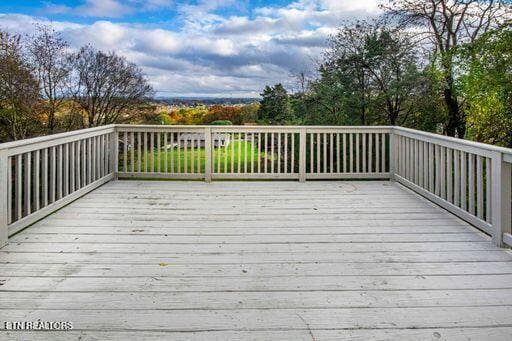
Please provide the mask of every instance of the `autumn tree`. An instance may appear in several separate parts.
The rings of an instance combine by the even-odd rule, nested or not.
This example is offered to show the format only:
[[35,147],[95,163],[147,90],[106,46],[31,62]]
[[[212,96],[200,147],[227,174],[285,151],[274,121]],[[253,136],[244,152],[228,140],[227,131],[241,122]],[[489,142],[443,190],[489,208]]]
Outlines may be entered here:
[[510,1],[505,0],[391,0],[382,6],[389,17],[396,19],[402,25],[420,33],[419,37],[431,43],[438,57],[440,69],[443,76],[443,95],[448,114],[448,121],[446,125],[446,133],[451,136],[464,137],[466,132],[465,119],[463,113],[461,95],[457,86],[455,57],[457,49],[464,44],[473,43],[483,34],[497,27],[512,17]]
[[32,73],[30,66],[23,53],[20,36],[3,31],[0,31],[0,122],[1,132],[0,139],[5,141],[22,139],[38,133],[39,127],[38,108],[40,104],[38,83]]
[[73,99],[85,113],[87,117],[87,126],[91,127],[114,123],[128,115],[131,107],[145,101],[153,94],[153,90],[142,71],[139,67],[113,52],[106,53],[95,49],[90,46],[85,46],[71,56],[71,64],[74,68]]

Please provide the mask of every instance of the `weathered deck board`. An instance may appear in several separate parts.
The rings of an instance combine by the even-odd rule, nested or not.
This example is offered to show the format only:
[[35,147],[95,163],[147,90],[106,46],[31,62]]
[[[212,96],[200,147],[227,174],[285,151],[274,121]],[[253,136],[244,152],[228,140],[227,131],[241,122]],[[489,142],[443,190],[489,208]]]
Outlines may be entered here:
[[301,330],[251,331],[220,331],[184,332],[108,331],[85,331],[79,332],[73,331],[69,332],[21,333],[11,332],[6,335],[10,340],[25,337],[33,341],[52,340],[111,340],[115,341],[138,340],[159,341],[163,340],[184,341],[218,341],[231,340],[235,341],[258,340],[262,341],[275,340],[293,340],[300,341],[323,340],[342,340],[355,341],[378,340],[402,340],[406,341],[415,340],[445,340],[456,341],[479,340],[509,341],[512,333],[512,327],[484,327],[480,328],[450,328],[420,329],[384,329],[362,330],[358,329],[318,330],[311,331],[307,329]]
[[512,337],[512,257],[510,252],[492,247],[489,238],[452,215],[398,185],[387,182],[213,182],[154,182],[122,181],[107,184],[13,237],[9,245],[0,251],[0,312],[5,320],[72,320],[76,331],[44,333],[0,331],[0,339],[68,340],[76,339],[271,340],[393,339],[508,340]]

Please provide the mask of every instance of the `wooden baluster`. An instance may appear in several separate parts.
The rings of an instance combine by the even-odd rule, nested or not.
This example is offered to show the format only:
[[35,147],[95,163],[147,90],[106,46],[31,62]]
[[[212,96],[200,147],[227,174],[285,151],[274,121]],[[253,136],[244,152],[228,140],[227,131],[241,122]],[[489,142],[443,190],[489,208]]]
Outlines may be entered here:
[[341,173],[341,167],[340,169],[341,164],[340,163],[341,155],[340,134],[338,133],[336,133],[336,173]]
[[[233,144],[232,133],[227,133],[226,136],[229,140],[226,140],[226,143],[224,149],[224,166],[223,173],[228,173],[228,147]],[[260,142],[258,142],[258,147],[259,149]],[[259,167],[262,165],[258,164],[258,168]]]
[[380,164],[381,164],[380,145],[380,144],[384,142],[380,140],[380,135],[381,134],[377,133],[375,135],[375,171],[376,173],[380,173],[381,171]]
[[[191,135],[191,151],[190,156],[191,160],[190,165],[191,170],[190,173],[195,173],[195,157],[196,139],[198,144],[199,142],[199,134],[194,133],[192,134]],[[205,142],[206,140],[206,134],[205,136]],[[206,158],[206,153],[205,156]]]
[[492,195],[491,191],[492,189],[492,178],[491,159],[486,157],[485,162],[485,169],[486,185],[485,183],[486,190],[485,188],[486,196],[486,200],[485,220],[489,223],[491,223],[492,215],[491,209]]
[[186,139],[184,142],[184,163],[183,161],[184,166],[183,173],[188,173],[188,149],[189,139]]
[[32,159],[32,153],[28,152],[23,155],[25,155],[24,170],[24,201],[23,199],[25,209],[24,214],[25,216],[31,214],[31,203],[32,199],[31,192],[31,178],[32,167],[31,163]]
[[137,136],[137,172],[139,172],[139,174],[142,170],[142,134],[143,133],[139,132],[137,134],[138,138]]
[[168,173],[169,168],[168,165],[169,158],[168,156],[169,152],[168,145],[168,132],[164,132],[163,135],[163,145],[164,161],[164,165],[163,169],[164,173]]
[[366,173],[367,171],[367,152],[366,147],[367,149],[366,133],[361,133],[362,145],[361,149],[362,167],[361,171],[362,173]]
[[76,159],[75,161],[76,155],[75,156],[76,149],[75,142],[72,142],[68,144],[69,147],[70,159],[69,163],[70,169],[69,168],[70,177],[69,194],[74,192],[75,190],[75,175],[76,171],[75,168],[76,164],[75,166]]
[[447,171],[446,169],[447,175],[447,195],[446,200],[450,202],[451,203],[453,203],[453,149],[449,148],[447,148]]
[[356,162],[356,173],[360,173],[360,135],[361,134],[357,133],[355,135],[355,144]]
[[476,173],[477,195],[477,207],[476,214],[477,212],[477,217],[483,220],[484,220],[483,199],[483,157],[479,155],[477,157],[476,163],[477,162],[476,168],[477,174]]
[[461,151],[460,153],[461,173],[461,180],[460,189],[461,187],[460,195],[460,199],[461,203],[460,207],[464,210],[468,209],[467,208],[467,196],[466,192],[467,184],[467,160],[466,153]]
[[347,164],[348,160],[347,153],[347,134],[345,133],[342,134],[343,144],[342,157],[343,169],[343,173],[347,173]]
[[162,164],[161,166],[162,158],[162,150],[161,143],[162,143],[161,139],[162,137],[160,132],[157,133],[157,147],[156,151],[157,155],[157,172],[160,173],[162,172]]
[[269,133],[271,134],[271,163],[270,165],[272,175],[274,172],[274,164],[275,160],[274,151],[274,134],[273,132]]
[[254,146],[255,148],[254,140],[255,142],[254,135],[255,134],[253,131],[251,134],[251,173],[254,173],[254,154]]
[[[45,147],[42,151],[41,170],[42,168],[42,180],[41,184],[42,194],[42,207],[46,207],[48,204],[48,174],[49,176],[48,169],[48,159],[49,149]],[[9,165],[10,167],[10,162]]]
[[310,147],[310,171],[308,172],[313,173],[314,173],[314,137],[313,133],[311,133],[307,135],[309,135]]
[[331,132],[328,136],[329,138],[329,142],[328,146],[329,152],[329,160],[328,169],[325,170],[329,172],[329,173],[333,173],[334,168],[333,164],[334,160],[334,144],[333,135]]
[[[196,173],[201,173],[201,143],[198,136],[196,151],[196,153],[195,153],[197,158],[196,161],[196,166],[197,168]],[[211,152],[212,164],[213,162],[213,154],[214,150],[213,141],[212,139],[212,148]],[[206,137],[205,139],[205,162],[206,160]],[[210,172],[213,171],[213,163]],[[205,180],[208,182],[209,182],[209,180]],[[206,172],[206,168],[205,167],[205,170]],[[205,166],[206,167],[206,163]]]
[[75,163],[74,167],[75,171],[75,191],[81,188],[81,178],[80,180],[81,172],[81,154],[80,150],[81,148],[81,144],[80,140],[79,140],[75,142]]
[[16,219],[18,220],[22,218],[23,216],[23,165],[22,154],[18,154],[16,157],[15,171],[16,173],[16,192],[15,196],[16,200]]
[[[294,132],[290,134],[291,136],[291,160],[290,171],[291,173],[295,173],[295,134]],[[304,155],[302,155],[304,158],[305,161],[305,147],[304,149]],[[305,141],[304,142],[305,144]],[[305,169],[304,170],[305,172]]]
[[[233,131],[232,136],[233,140],[231,146],[231,165],[230,172],[231,174],[235,173],[235,134]],[[266,144],[266,138],[267,138],[265,134],[265,146]],[[266,155],[265,157],[265,168],[266,166]],[[266,173],[266,170],[265,171]]]
[[469,184],[468,189],[468,205],[469,205],[468,209],[469,213],[470,213],[474,215],[475,213],[475,159],[475,155],[471,153],[469,154],[468,155],[468,180]]
[[460,173],[461,169],[460,164],[461,156],[459,151],[458,150],[454,150],[454,198],[453,202],[455,206],[460,207],[460,182],[461,184]]
[[434,160],[434,145],[430,142],[428,146],[429,152],[429,186],[428,190],[433,193],[435,189],[434,176],[435,169]]
[[352,173],[354,172],[354,148],[353,143],[354,137],[353,139],[354,134],[353,133],[349,133],[349,172]]
[[244,134],[244,173],[247,174],[248,170],[247,166],[248,160],[248,143],[247,134],[246,132],[242,133]]
[[33,181],[33,194],[34,212],[39,210],[40,208],[40,150],[36,150],[34,153],[34,160]]
[[123,172],[128,172],[128,166],[127,168],[128,160],[128,139],[129,141],[128,134],[129,134],[128,131],[126,131],[124,132],[123,151]]
[[[381,137],[381,167],[383,172],[386,172],[386,134],[382,133]],[[393,161],[391,160],[388,162],[390,163]]]
[[[8,230],[8,226],[12,221],[12,198],[13,192],[12,169],[12,162],[13,158],[8,155],[8,150],[0,151],[0,167],[4,167],[5,173],[0,170],[0,187],[5,186],[4,189],[0,188],[0,193],[5,193],[7,197],[6,207],[1,208],[6,211],[0,216],[0,229]],[[7,234],[9,233],[3,230],[0,233],[0,248],[7,242]],[[7,217],[2,221],[3,214]],[[1,179],[3,174],[5,174],[5,179]]]
[[[241,166],[242,156],[241,151],[242,143],[241,136],[242,134],[239,130],[238,135],[238,143],[237,160],[237,172],[238,174],[241,173]],[[273,139],[273,136],[272,137]]]
[[284,138],[284,160],[283,165],[284,169],[283,171],[285,174],[288,173],[288,133],[285,133],[283,134]]
[[373,133],[368,133],[368,150],[367,154],[368,162],[368,168],[366,171],[369,173],[373,173],[373,160],[374,156],[373,149]]
[[440,147],[440,165],[441,169],[440,174],[440,196],[444,199],[446,199],[446,152],[446,148],[444,147]]
[[55,146],[52,146],[49,151],[50,152],[49,165],[50,169],[49,184],[49,202],[50,204],[56,201],[56,175],[57,177],[56,163],[57,155]]
[[[69,149],[69,145],[68,143],[64,145],[64,150],[63,163],[64,167],[63,176],[63,186],[64,184],[63,193],[63,197],[67,196],[69,194],[70,184],[69,164],[70,156]],[[100,162],[97,162],[97,165],[100,166]]]
[[170,158],[171,173],[175,173],[175,153],[176,153],[178,161],[179,164],[180,160],[180,152],[181,154],[180,147],[180,143],[178,138],[177,145],[176,151],[175,152],[174,143],[175,145],[174,138],[174,132],[171,132],[170,137],[170,143],[171,147]]

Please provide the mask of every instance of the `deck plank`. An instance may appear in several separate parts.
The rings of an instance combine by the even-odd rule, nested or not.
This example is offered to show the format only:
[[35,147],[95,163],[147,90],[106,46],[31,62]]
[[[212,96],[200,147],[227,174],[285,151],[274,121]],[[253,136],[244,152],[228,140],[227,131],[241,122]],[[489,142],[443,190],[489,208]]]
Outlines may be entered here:
[[512,254],[493,246],[488,237],[461,220],[399,185],[386,181],[322,182],[202,182],[120,181],[106,184],[13,237],[8,245],[0,251],[0,311],[7,320],[72,320],[76,330],[65,332],[30,332],[0,331],[0,339],[94,339],[259,340],[279,339],[286,340],[448,339],[509,340],[512,333],[509,316],[512,312]]

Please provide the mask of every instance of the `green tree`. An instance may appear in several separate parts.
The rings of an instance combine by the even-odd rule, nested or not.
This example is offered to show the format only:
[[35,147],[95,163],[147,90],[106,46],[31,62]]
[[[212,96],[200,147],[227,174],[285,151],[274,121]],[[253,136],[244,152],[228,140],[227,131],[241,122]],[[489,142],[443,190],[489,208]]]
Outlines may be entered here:
[[461,45],[476,41],[481,35],[512,18],[512,8],[509,0],[433,0],[429,1],[421,0],[390,0],[383,6],[388,16],[398,20],[401,25],[411,27],[424,42],[430,42],[436,56],[440,71],[442,72],[443,96],[448,114],[448,119],[445,126],[446,135],[464,138],[466,130],[465,119],[462,108],[463,100],[457,85],[457,66],[455,58],[456,52]]
[[391,27],[385,23],[370,23],[362,21],[353,25],[343,26],[329,42],[329,48],[325,53],[324,61],[319,70],[319,78],[311,83],[311,101],[318,109],[313,110],[311,119],[322,124],[359,124],[363,125],[374,124],[406,125],[409,118],[417,113],[417,101],[424,96],[425,86],[425,74],[420,68],[415,46],[412,42],[407,32]]
[[512,24],[507,24],[496,30],[487,33],[473,43],[463,48],[459,54],[461,67],[464,73],[460,80],[461,87],[465,97],[465,106],[467,121],[468,137],[477,141],[505,146],[512,147]]
[[289,96],[287,91],[282,84],[279,83],[272,87],[267,85],[261,94],[262,98],[258,113],[259,120],[272,124],[286,124],[293,123],[294,119],[293,113],[291,109]]

